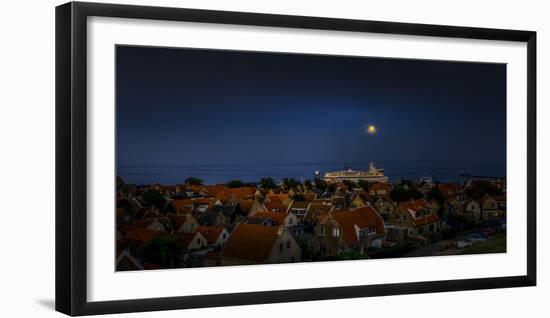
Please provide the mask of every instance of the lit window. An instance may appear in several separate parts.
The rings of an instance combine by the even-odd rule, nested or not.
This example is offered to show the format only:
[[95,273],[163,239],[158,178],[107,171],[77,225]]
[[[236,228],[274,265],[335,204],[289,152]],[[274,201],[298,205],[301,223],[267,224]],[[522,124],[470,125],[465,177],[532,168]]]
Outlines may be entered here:
[[333,228],[332,231],[332,236],[335,237],[339,237],[340,235],[340,233],[339,228]]

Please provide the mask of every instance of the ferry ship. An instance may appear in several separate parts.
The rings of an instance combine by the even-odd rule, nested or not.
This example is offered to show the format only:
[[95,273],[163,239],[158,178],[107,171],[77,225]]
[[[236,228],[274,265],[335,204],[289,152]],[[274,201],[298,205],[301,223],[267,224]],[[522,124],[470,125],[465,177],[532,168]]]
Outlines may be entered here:
[[384,169],[376,168],[372,162],[369,165],[369,171],[358,171],[352,170],[350,166],[345,167],[345,170],[341,171],[327,172],[324,176],[324,180],[328,182],[335,182],[347,180],[356,182],[361,180],[373,183],[379,182],[384,183],[388,183],[388,178],[384,174]]

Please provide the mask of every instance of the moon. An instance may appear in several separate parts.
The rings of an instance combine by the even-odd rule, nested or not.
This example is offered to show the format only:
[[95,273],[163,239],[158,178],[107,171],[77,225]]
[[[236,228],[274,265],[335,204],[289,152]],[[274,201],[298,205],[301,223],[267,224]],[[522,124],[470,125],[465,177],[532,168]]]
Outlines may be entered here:
[[372,125],[368,125],[366,131],[368,134],[372,134],[371,135],[376,133],[377,131],[377,130],[376,126]]

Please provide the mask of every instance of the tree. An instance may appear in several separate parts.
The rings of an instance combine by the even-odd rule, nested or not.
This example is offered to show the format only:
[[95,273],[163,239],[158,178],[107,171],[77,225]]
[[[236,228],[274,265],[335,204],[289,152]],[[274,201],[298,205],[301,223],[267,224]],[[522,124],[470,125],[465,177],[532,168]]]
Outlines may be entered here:
[[185,184],[190,185],[203,185],[203,180],[199,178],[194,177],[190,177],[185,180]]
[[357,183],[353,181],[349,180],[343,180],[342,183],[347,186],[349,190],[351,190],[357,187]]
[[358,186],[362,188],[364,191],[368,192],[369,188],[369,184],[368,181],[364,180],[359,180],[358,182]]
[[229,188],[236,188],[243,187],[244,185],[244,184],[241,180],[237,179],[235,179],[226,183],[226,187]]
[[407,180],[404,180],[398,185],[390,192],[390,197],[393,201],[400,202],[407,201],[413,199],[419,199],[423,197],[422,193],[415,188],[414,187],[413,183]]
[[480,199],[487,195],[498,196],[502,194],[502,191],[492,183],[488,181],[484,180],[478,180],[473,182],[471,186],[467,188],[465,192],[467,196],[468,196],[476,200]]
[[314,180],[315,188],[317,189],[324,192],[327,188],[328,186],[327,182],[319,178],[317,178]]
[[159,190],[153,189],[148,189],[142,194],[142,198],[146,205],[149,206],[161,207],[164,204],[165,200],[164,196],[162,194]]
[[176,211],[175,207],[171,204],[167,204],[164,210],[165,215],[166,214],[169,214],[176,213]]
[[304,185],[307,190],[311,190],[313,188],[313,184],[312,184],[311,180],[308,179],[304,181]]
[[300,185],[300,182],[297,181],[293,178],[283,178],[282,181],[283,185],[286,189],[290,189],[296,187]]
[[438,187],[433,187],[427,194],[427,200],[431,200],[434,199],[438,202],[440,206],[444,204],[445,200],[445,197],[441,191]]
[[337,189],[337,184],[335,183],[329,183],[327,187],[328,191],[332,193],[334,193]]
[[155,238],[138,249],[138,255],[142,258],[145,263],[160,265],[164,267],[172,268],[180,266],[179,255],[184,251],[180,243],[175,237],[164,235]]
[[276,184],[273,178],[269,177],[265,177],[267,178],[263,178],[260,180],[260,184],[261,188],[268,190],[271,189],[276,188]]

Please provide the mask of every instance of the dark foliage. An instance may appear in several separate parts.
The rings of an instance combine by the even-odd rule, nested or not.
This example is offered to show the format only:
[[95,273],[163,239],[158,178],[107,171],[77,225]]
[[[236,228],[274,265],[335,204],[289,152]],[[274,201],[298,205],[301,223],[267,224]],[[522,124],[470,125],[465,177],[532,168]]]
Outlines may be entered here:
[[487,195],[496,196],[502,195],[502,191],[492,183],[488,181],[484,180],[473,181],[472,185],[465,190],[466,195],[473,199],[478,200],[482,198]]
[[142,193],[142,198],[146,205],[149,206],[161,207],[164,204],[165,200],[164,196],[162,194],[159,190],[153,189],[149,189]]
[[262,178],[260,181],[260,185],[263,189],[267,190],[276,188],[277,186],[273,178],[269,177],[265,177],[267,178]]
[[190,185],[201,185],[203,184],[203,180],[199,178],[194,177],[190,177],[185,180],[185,184]]
[[393,201],[398,202],[402,202],[407,201],[413,199],[421,199],[424,195],[414,187],[414,183],[408,180],[404,180],[398,185],[390,192],[390,197]]
[[174,268],[180,266],[179,256],[183,251],[181,244],[178,240],[171,236],[166,235],[155,238],[148,243],[138,249],[138,255],[142,258],[144,263],[154,264],[169,268]]
[[236,188],[243,187],[245,185],[241,180],[235,179],[236,180],[232,180],[226,183],[226,187],[229,188]]

